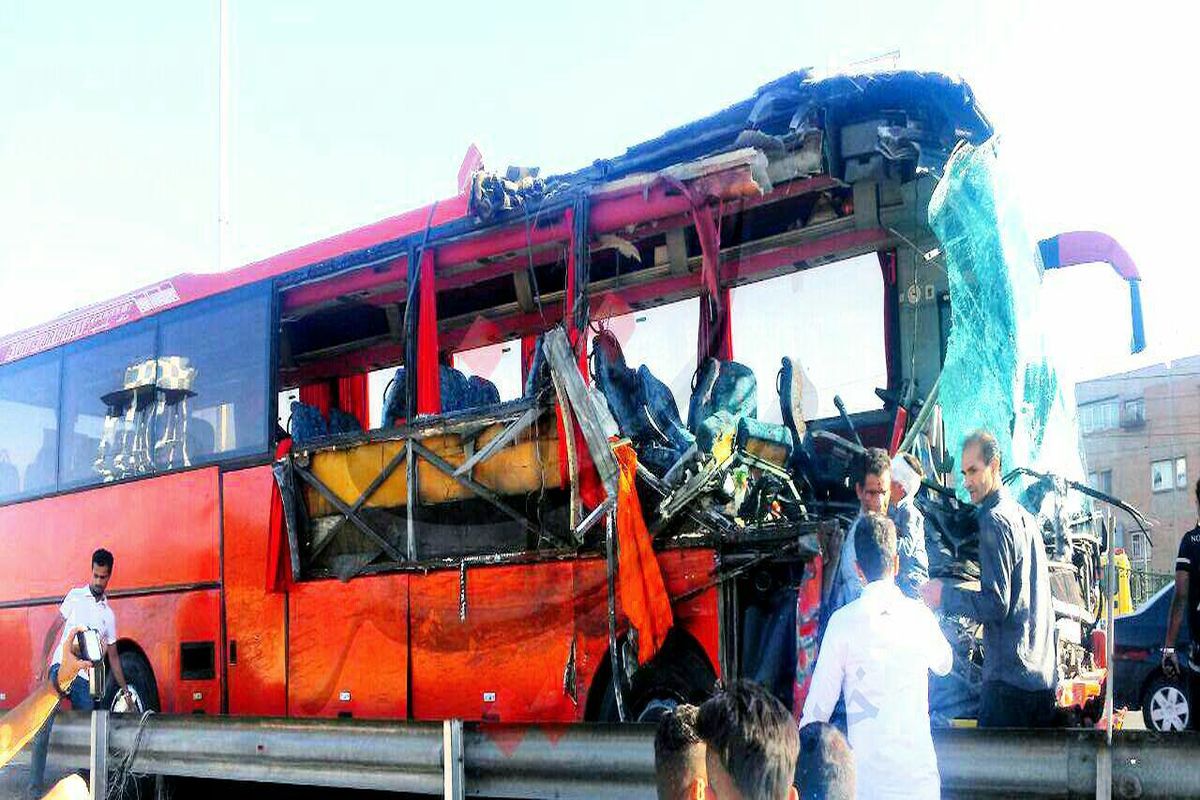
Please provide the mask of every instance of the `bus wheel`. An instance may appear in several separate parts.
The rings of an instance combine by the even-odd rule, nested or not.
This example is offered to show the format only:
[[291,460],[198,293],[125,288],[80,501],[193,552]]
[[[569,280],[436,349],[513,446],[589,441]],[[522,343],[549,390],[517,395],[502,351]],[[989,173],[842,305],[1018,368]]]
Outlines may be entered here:
[[[141,711],[151,710],[158,711],[160,707],[156,682],[150,665],[138,651],[131,649],[124,649],[119,655],[122,670],[128,684],[133,692]],[[108,673],[106,689],[100,706],[118,712],[137,713],[139,709],[129,707],[120,696],[114,675],[110,669]]]
[[[680,704],[700,704],[713,693],[718,678],[703,651],[690,636],[674,630],[669,635],[662,649],[651,662],[637,671],[623,693],[623,700],[626,722],[657,723],[660,718]],[[618,721],[618,716],[610,678],[597,715],[600,721]]]

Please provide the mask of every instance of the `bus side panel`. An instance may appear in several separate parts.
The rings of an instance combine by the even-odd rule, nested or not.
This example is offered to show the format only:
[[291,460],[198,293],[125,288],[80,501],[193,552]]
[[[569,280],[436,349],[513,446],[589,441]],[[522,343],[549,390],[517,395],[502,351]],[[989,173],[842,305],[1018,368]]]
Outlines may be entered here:
[[[584,715],[584,698],[588,697],[597,673],[609,658],[606,568],[604,559],[591,558],[577,562],[577,593],[576,618],[579,641],[577,670],[580,701],[579,719]],[[718,652],[719,626],[715,588],[710,588],[687,600],[674,602],[672,606],[675,626],[685,631],[698,642],[718,676],[720,672]],[[673,549],[656,553],[669,597],[675,597],[711,583],[716,557],[711,549]],[[623,633],[629,626],[620,604],[620,595],[618,587],[618,630]]]
[[412,578],[412,612],[413,716],[417,719],[455,718],[510,722],[574,721],[579,715],[576,704],[564,689],[564,673],[570,660],[574,630],[574,564],[572,560],[503,566],[469,567],[466,572],[466,607],[460,610],[460,571],[444,570]]
[[0,528],[9,558],[0,559],[0,601],[61,598],[72,588],[86,583],[90,575],[90,557],[95,548],[104,547],[114,552],[115,562],[109,593],[118,593],[122,590],[209,583],[219,581],[219,529],[218,470],[214,467],[117,484],[0,508]]
[[[689,633],[702,647],[717,675],[721,676],[719,653],[720,622],[717,605],[717,587],[712,587],[689,599],[673,603],[673,611],[676,625]],[[715,552],[709,549],[672,549],[658,552],[657,556],[669,596],[674,598],[712,582],[716,565]]]
[[[156,681],[163,713],[220,713],[220,590],[208,590],[113,599],[111,604],[115,617],[119,642],[132,642],[147,655]],[[185,643],[198,648],[201,653],[211,653],[211,661],[202,655],[199,659],[203,675],[185,679],[181,674],[181,646]],[[48,625],[53,617],[47,616],[43,623]],[[35,634],[40,625],[33,624]]]
[[290,589],[288,605],[288,708],[290,716],[329,717],[348,715],[358,718],[405,718],[408,713],[408,607],[409,575],[402,574],[357,577],[349,581],[325,580],[298,583]]
[[0,641],[3,645],[0,649],[0,696],[0,709],[10,708],[20,703],[33,687],[34,665],[40,660],[42,641],[46,631],[32,629],[29,623],[27,608],[0,608]]
[[282,592],[267,592],[268,531],[271,495],[275,482],[269,465],[223,474],[222,479],[224,572],[227,637],[225,656],[228,666],[228,713],[267,716],[286,715],[286,648],[285,629],[286,595]]

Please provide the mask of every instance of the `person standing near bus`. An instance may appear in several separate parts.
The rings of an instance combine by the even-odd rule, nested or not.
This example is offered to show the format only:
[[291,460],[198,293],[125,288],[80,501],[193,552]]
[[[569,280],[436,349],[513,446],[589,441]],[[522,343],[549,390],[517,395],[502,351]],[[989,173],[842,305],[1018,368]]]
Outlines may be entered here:
[[857,561],[853,531],[859,520],[872,514],[887,515],[892,482],[890,461],[887,452],[879,448],[868,448],[859,460],[855,483],[856,494],[860,502],[859,513],[849,528],[841,546],[838,565],[833,580],[830,605],[826,613],[830,613],[857,599],[862,593],[865,582],[857,571]]
[[980,727],[1050,727],[1055,725],[1057,668],[1053,609],[1047,555],[1040,531],[1032,518],[1002,486],[1000,448],[993,434],[981,431],[968,436],[963,445],[961,462],[965,488],[978,509],[980,569],[980,591],[944,586],[938,578],[921,585],[920,593],[930,608],[982,622],[984,630],[984,663],[978,723]]
[[[54,642],[58,642],[53,660],[49,666],[49,677],[55,684],[68,686],[65,692],[74,710],[91,711],[95,705],[90,690],[90,664],[80,668],[69,682],[66,675],[60,679],[63,645],[73,630],[83,628],[98,631],[115,679],[126,699],[132,701],[115,645],[116,635],[115,615],[109,605],[106,590],[111,577],[114,561],[112,553],[102,547],[93,553],[91,561],[91,578],[88,584],[71,590],[60,605],[58,616],[46,635],[41,663],[45,664]],[[54,718],[52,713],[35,738],[31,755],[29,792],[39,797],[44,778],[48,746]],[[41,672],[37,678],[41,680],[46,676]]]
[[[1200,729],[1200,723],[1195,712],[1195,704],[1200,698],[1200,648],[1197,644],[1200,639],[1200,521],[1198,525],[1183,535],[1177,554],[1174,591],[1169,612],[1166,639],[1162,649],[1162,669],[1168,678],[1177,679],[1184,671],[1175,649],[1186,606],[1190,647],[1187,670],[1188,691],[1192,701],[1189,728]],[[1200,508],[1200,479],[1194,489],[1198,508]]]
[[896,582],[901,591],[910,598],[920,599],[919,588],[929,578],[929,569],[925,541],[924,516],[915,504],[915,496],[925,475],[924,470],[919,461],[911,453],[899,453],[891,460],[891,507],[888,513],[896,528],[899,559],[899,571]]

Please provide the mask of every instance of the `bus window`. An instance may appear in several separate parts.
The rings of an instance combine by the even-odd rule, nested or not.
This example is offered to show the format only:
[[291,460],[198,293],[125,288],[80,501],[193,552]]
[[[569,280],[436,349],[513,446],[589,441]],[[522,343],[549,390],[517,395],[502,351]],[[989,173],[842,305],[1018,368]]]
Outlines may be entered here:
[[782,356],[789,356],[802,367],[815,389],[815,401],[805,398],[804,415],[809,419],[837,416],[834,395],[840,395],[850,413],[879,409],[883,406],[874,389],[887,386],[886,356],[883,307],[884,287],[877,255],[869,254],[732,289],[732,339],[735,359],[754,370],[758,383],[759,418],[773,423],[782,421],[775,384]]
[[491,381],[497,388],[501,401],[506,402],[522,397],[521,340],[511,340],[491,345],[455,353],[453,357],[453,366],[468,377],[475,376]]
[[696,367],[696,341],[698,333],[699,303],[698,299],[688,299],[611,318],[605,323],[621,344],[627,366],[634,370],[644,364],[652,374],[669,387],[675,400],[682,419],[686,420],[692,389],[692,382]]
[[372,371],[368,375],[369,419],[371,428],[379,428],[383,426],[385,393],[399,371],[399,367],[389,367]]
[[19,496],[55,490],[57,477],[58,401],[61,366],[59,353],[39,356],[0,368],[0,503]]
[[277,421],[280,429],[290,433],[291,411],[292,402],[299,402],[299,388],[293,388],[282,391],[278,393],[277,413]]
[[[265,452],[267,448],[268,304],[262,292],[234,299],[202,304],[183,314],[165,315],[160,327],[159,388],[162,399],[155,422],[154,457],[158,469],[174,468],[192,463],[201,463],[225,454]],[[181,396],[175,387],[186,388],[190,395]]]
[[137,325],[118,329],[68,349],[63,358],[62,427],[60,438],[60,487],[65,488],[144,473],[151,469],[149,449],[145,444],[147,426],[154,412],[153,397],[136,388],[146,383],[143,373],[155,360],[155,331],[152,325]]

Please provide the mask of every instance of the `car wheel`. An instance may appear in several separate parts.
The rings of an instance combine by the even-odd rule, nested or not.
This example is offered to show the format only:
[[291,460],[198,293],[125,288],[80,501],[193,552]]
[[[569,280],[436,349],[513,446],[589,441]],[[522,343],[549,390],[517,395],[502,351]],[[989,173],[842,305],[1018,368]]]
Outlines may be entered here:
[[1160,674],[1151,680],[1143,696],[1142,703],[1143,718],[1147,729],[1163,732],[1186,731],[1191,721],[1190,701],[1185,690],[1180,686]]

